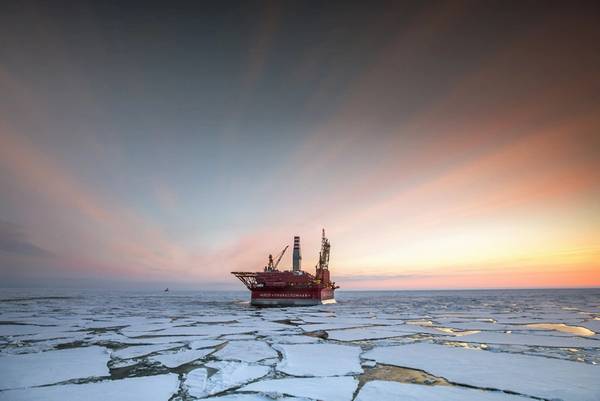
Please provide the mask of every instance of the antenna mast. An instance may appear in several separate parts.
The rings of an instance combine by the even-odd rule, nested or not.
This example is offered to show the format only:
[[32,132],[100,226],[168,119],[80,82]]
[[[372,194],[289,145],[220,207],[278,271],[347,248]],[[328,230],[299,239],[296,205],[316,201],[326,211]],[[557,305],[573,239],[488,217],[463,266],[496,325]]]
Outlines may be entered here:
[[328,239],[326,238],[325,233],[325,229],[323,229],[322,232],[322,239],[321,250],[319,255],[319,259],[318,268],[325,270],[328,270],[329,259],[330,253],[330,243]]

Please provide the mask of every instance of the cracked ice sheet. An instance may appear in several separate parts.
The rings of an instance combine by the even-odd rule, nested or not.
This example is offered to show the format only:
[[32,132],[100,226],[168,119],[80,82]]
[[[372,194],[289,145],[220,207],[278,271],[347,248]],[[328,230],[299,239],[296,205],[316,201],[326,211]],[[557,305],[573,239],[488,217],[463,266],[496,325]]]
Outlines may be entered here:
[[193,349],[199,349],[204,348],[215,347],[224,343],[226,341],[224,340],[220,340],[202,339],[198,339],[200,340],[196,340],[189,342],[189,347]]
[[170,344],[146,345],[129,347],[112,352],[111,356],[116,358],[123,359],[128,359],[141,357],[152,353],[165,350],[184,346],[184,343],[168,343]]
[[169,368],[175,368],[202,358],[214,351],[213,349],[202,349],[200,350],[188,350],[177,352],[166,353],[150,357],[150,361],[158,362],[165,366]]
[[59,385],[18,390],[11,390],[0,393],[0,401],[78,401],[82,400],[91,401],[102,401],[106,400],[115,401],[167,401],[178,390],[179,384],[178,376],[174,374],[158,375],[116,380],[111,380],[93,383]]
[[363,354],[364,358],[373,359],[380,363],[423,370],[431,374],[443,377],[452,382],[486,388],[491,388],[550,399],[561,399],[571,401],[598,401],[600,392],[600,366],[543,357],[469,349],[424,343],[376,348]]
[[215,357],[222,360],[235,360],[247,362],[257,362],[264,359],[278,357],[278,354],[267,343],[260,341],[231,341],[223,348],[214,354]]
[[280,397],[276,399],[264,395],[258,394],[233,394],[229,395],[208,398],[207,401],[314,401],[308,398],[286,397]]
[[256,328],[248,327],[237,327],[230,325],[206,325],[204,326],[174,327],[148,333],[145,335],[166,336],[172,336],[199,335],[217,337],[222,335],[251,333],[257,330]]
[[18,388],[41,385],[52,384],[73,379],[92,377],[100,377],[109,375],[107,364],[109,360],[109,353],[104,347],[92,346],[78,348],[50,351],[33,354],[11,355],[0,356],[0,390]]
[[289,344],[315,343],[322,341],[318,338],[305,335],[287,335],[285,336],[272,336],[267,338],[267,340],[274,343]]
[[327,331],[328,335],[328,339],[343,341],[349,341],[368,340],[379,339],[403,336],[408,336],[420,333],[425,334],[446,335],[448,334],[441,331],[426,327],[407,325],[400,325],[398,326],[384,326],[357,328],[342,330],[335,330]]
[[277,370],[288,374],[298,376],[334,376],[354,374],[358,374],[363,372],[361,367],[359,358],[361,351],[360,347],[333,344],[303,344],[291,345],[280,344],[273,346],[282,352],[284,360],[277,365]]
[[291,396],[311,398],[311,399],[327,401],[351,401],[358,384],[358,381],[352,377],[348,376],[344,377],[297,378],[292,378],[265,380],[249,384],[239,389],[238,391],[252,391],[272,394],[274,393]]
[[371,381],[364,385],[357,396],[354,401],[395,401],[399,400],[406,401],[524,401],[531,400],[531,398],[494,391],[489,391],[451,386],[436,386],[386,381]]
[[184,386],[187,390],[188,394],[194,397],[201,398],[220,393],[224,391],[247,383],[262,377],[266,375],[270,370],[268,366],[253,365],[243,362],[219,361],[206,364],[207,367],[218,369],[218,372],[214,374],[209,378],[207,369],[201,368],[193,370],[187,374],[184,382]]
[[574,348],[600,348],[600,341],[592,339],[570,336],[563,336],[565,335],[556,336],[545,334],[536,335],[532,334],[496,333],[491,332],[480,333],[465,335],[458,338],[454,337],[450,338],[444,338],[445,340],[475,343],[496,344],[515,345],[534,346],[551,347]]
[[59,332],[61,333],[65,331],[63,327],[53,326],[18,325],[10,324],[4,324],[0,326],[0,336],[13,336],[34,335],[42,333],[54,333]]

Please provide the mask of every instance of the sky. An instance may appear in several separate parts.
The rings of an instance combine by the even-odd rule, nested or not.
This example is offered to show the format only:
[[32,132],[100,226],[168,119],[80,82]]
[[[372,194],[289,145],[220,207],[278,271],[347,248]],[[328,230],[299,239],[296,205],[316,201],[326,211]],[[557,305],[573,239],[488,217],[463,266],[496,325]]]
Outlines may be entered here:
[[[332,243],[331,276],[344,289],[418,289],[584,287],[600,286],[600,8],[597,2],[536,1],[268,2],[45,2],[25,1],[0,4],[0,280],[4,286],[243,289],[231,271],[260,271],[269,253],[275,254],[301,235],[304,270],[312,272],[317,261],[322,227]],[[291,266],[290,253],[281,261],[284,268]]]

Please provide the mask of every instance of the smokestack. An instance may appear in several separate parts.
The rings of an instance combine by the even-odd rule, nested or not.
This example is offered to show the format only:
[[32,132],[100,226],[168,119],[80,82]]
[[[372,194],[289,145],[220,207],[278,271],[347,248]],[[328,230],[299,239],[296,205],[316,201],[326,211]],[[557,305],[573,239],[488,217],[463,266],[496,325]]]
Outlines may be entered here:
[[301,259],[302,259],[300,251],[300,239],[299,235],[294,237],[293,259],[293,271],[300,271],[301,269]]

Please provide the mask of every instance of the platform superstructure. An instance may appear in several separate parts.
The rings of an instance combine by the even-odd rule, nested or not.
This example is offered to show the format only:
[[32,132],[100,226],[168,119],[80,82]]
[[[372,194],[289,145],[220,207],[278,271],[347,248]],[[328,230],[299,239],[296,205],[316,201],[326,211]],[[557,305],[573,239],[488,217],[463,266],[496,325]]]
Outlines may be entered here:
[[279,264],[288,247],[287,245],[274,260],[272,255],[268,255],[268,263],[261,272],[232,272],[251,292],[251,304],[261,306],[281,306],[314,305],[326,303],[335,303],[334,290],[340,287],[330,280],[329,262],[330,244],[323,229],[319,259],[316,265],[314,275],[302,270],[301,265],[302,260],[299,236],[294,237],[294,241],[292,257],[292,270],[278,270]]

